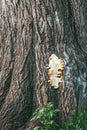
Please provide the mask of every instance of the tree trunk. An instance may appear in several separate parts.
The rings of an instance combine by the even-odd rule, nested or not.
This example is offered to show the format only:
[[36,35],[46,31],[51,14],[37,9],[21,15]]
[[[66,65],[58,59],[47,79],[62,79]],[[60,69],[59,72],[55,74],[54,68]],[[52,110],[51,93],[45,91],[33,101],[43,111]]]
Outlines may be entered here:
[[[57,121],[61,121],[61,124],[66,121],[71,121],[70,113],[76,110],[81,109],[85,110],[87,105],[86,101],[87,99],[87,44],[86,46],[87,40],[86,36],[87,34],[87,16],[86,12],[87,8],[87,4],[86,0],[80,1],[82,0],[49,0],[51,1],[45,0],[16,0],[8,1],[2,0],[2,9],[0,13],[0,74],[0,130],[16,130],[24,125],[30,118],[32,114],[37,107],[42,106],[48,102],[52,102],[54,104],[55,108],[59,108],[61,111],[61,115],[58,116]],[[49,58],[52,53],[56,54],[58,57],[63,59],[65,64],[65,68],[63,73],[64,83],[57,89],[52,88],[48,82],[47,70],[46,67],[48,63]]]

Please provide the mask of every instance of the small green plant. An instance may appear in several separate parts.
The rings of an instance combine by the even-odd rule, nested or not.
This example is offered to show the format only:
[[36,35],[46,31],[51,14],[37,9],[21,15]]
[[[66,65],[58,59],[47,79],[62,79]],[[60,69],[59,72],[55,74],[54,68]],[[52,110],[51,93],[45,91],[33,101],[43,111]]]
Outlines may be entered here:
[[65,123],[65,129],[63,130],[87,130],[87,116],[86,112],[82,112],[78,111],[79,112],[75,112],[73,115],[73,119],[71,123]]
[[63,130],[83,130],[80,126],[79,124],[67,123],[65,123],[65,129]]
[[59,109],[55,109],[53,108],[53,104],[51,103],[47,103],[44,107],[40,108],[39,108],[36,110],[35,115],[35,116],[31,119],[35,121],[36,120],[40,120],[41,124],[41,126],[38,126],[33,129],[35,130],[56,130],[58,126],[58,125],[53,119],[53,118],[57,113],[58,111],[59,113]]

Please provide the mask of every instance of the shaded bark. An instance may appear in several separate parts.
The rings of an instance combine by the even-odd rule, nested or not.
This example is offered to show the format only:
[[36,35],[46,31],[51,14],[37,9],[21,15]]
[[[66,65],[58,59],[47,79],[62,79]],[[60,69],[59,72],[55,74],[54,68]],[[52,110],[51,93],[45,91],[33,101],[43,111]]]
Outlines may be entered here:
[[[13,0],[12,2],[3,0],[3,3],[0,20],[0,126],[1,130],[16,130],[25,124],[30,118],[36,107],[40,107],[50,101],[54,104],[55,108],[61,108],[61,115],[59,115],[57,121],[63,122],[67,121],[71,121],[70,113],[74,111],[79,108],[84,110],[87,105],[86,101],[87,99],[87,57],[87,44],[86,46],[87,40],[86,36],[87,34],[87,27],[86,29],[87,21],[86,22],[87,16],[86,12],[87,8],[86,6],[87,4],[86,0],[80,1],[82,0],[58,0],[60,1],[53,0],[47,1],[49,0],[25,0],[17,1]],[[65,65],[65,69],[63,73],[64,81],[64,85],[61,85],[59,89],[56,90],[50,87],[48,80],[47,71],[46,67],[48,63],[48,58],[53,52],[60,58],[64,59]]]

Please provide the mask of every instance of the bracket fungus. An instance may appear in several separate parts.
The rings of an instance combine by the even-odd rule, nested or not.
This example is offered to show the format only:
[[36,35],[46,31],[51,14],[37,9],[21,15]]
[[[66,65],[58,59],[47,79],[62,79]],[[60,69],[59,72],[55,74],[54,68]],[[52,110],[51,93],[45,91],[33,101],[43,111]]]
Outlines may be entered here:
[[55,54],[52,54],[49,58],[49,64],[47,68],[48,68],[48,74],[49,80],[48,81],[52,87],[54,87],[56,90],[58,88],[60,83],[63,83],[63,78],[62,74],[64,69],[64,61],[63,60],[58,58]]

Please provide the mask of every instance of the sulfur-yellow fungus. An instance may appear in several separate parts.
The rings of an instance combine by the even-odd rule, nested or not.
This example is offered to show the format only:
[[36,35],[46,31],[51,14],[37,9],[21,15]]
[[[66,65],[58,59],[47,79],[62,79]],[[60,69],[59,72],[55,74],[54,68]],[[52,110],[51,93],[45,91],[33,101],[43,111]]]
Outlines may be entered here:
[[49,64],[47,68],[48,68],[48,74],[49,78],[48,83],[49,81],[50,85],[56,89],[59,87],[59,83],[62,83],[63,82],[63,78],[62,73],[64,69],[64,61],[63,60],[58,58],[55,54],[52,54],[49,58]]

